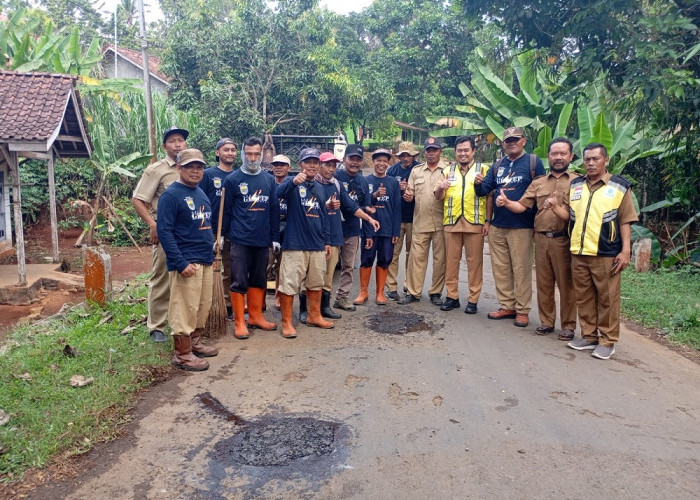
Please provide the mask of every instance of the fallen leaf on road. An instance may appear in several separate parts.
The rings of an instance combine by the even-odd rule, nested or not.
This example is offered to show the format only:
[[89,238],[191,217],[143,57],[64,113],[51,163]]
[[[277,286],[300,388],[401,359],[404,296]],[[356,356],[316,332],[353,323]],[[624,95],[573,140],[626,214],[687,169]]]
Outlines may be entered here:
[[91,384],[94,380],[94,378],[92,377],[87,378],[81,375],[75,375],[71,377],[70,381],[70,385],[73,387],[82,387]]

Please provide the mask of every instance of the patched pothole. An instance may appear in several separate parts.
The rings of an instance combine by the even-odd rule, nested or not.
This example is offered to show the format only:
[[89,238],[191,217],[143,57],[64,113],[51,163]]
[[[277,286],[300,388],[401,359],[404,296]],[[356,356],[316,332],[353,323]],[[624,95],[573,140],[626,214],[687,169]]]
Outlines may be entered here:
[[434,329],[433,325],[425,320],[425,316],[405,310],[400,311],[394,310],[388,310],[366,316],[365,326],[372,331],[383,334],[402,335],[410,333],[426,331],[432,333]]

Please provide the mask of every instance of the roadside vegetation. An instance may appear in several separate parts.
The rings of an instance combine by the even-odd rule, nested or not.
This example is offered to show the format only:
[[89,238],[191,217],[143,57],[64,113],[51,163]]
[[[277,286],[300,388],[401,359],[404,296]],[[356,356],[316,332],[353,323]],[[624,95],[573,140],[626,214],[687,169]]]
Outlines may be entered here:
[[[170,345],[149,342],[144,322],[147,308],[145,280],[140,279],[125,287],[105,309],[95,306],[79,306],[58,317],[19,328],[12,332],[0,350],[0,466],[0,482],[19,481],[25,471],[47,465],[52,459],[84,453],[96,443],[110,440],[118,435],[118,425],[129,420],[128,412],[138,391],[169,372]],[[72,387],[71,380],[75,375],[93,381],[81,387]]]
[[688,345],[700,351],[700,270],[691,266],[675,270],[662,269],[646,273],[637,273],[630,269],[625,271],[622,281],[622,294],[621,307],[623,317],[649,328],[660,329],[672,343]]

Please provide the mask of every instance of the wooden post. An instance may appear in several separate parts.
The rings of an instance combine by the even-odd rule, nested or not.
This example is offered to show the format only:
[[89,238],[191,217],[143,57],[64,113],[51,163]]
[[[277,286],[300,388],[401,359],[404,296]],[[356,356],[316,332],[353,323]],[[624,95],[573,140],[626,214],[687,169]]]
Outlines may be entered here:
[[13,209],[15,228],[16,247],[17,253],[19,281],[17,285],[26,286],[27,282],[26,275],[27,277],[25,257],[25,250],[22,219],[20,178],[19,173],[18,156],[16,152],[8,151],[6,156],[11,171],[13,186]]
[[48,167],[48,176],[50,220],[51,226],[52,254],[53,262],[55,263],[59,262],[59,245],[58,236],[57,217],[56,200],[55,183],[54,168],[55,154],[52,149],[50,153],[50,157],[47,161]]

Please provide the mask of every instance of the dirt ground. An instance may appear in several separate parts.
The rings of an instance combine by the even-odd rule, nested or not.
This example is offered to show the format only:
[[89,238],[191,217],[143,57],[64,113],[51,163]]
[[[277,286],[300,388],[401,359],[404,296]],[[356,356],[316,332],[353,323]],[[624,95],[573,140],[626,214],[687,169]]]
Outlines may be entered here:
[[[84,300],[84,292],[68,290],[41,290],[38,303],[18,306],[0,305],[0,343],[8,331],[33,313],[37,307],[41,308],[38,319],[55,315],[65,304],[76,304]],[[150,272],[152,259],[150,246],[141,247],[141,251],[134,247],[106,247],[112,259],[112,269],[113,287],[118,288],[125,280],[129,280],[140,274]],[[27,264],[46,263],[45,257],[51,254],[51,242],[50,227],[44,223],[25,229]],[[59,250],[63,270],[75,274],[83,275],[82,250],[74,245],[81,232],[79,228],[59,232]],[[12,255],[0,260],[0,264],[7,265],[16,264],[16,256]]]

